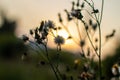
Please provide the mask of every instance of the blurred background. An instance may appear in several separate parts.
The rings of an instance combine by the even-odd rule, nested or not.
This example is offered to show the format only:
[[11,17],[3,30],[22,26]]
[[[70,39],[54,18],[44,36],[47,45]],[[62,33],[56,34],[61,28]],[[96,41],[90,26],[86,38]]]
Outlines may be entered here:
[[[29,32],[29,30],[34,28],[38,26],[42,20],[53,20],[55,23],[55,25],[59,25],[58,20],[57,14],[60,12],[64,15],[64,9],[71,9],[71,4],[72,0],[33,0],[0,0],[0,80],[41,80],[45,80],[49,79],[53,80],[56,78],[52,77],[55,75],[53,73],[46,62],[34,52],[29,51],[27,47],[23,42],[21,39],[22,35],[24,35],[24,34],[28,36]],[[117,30],[115,35],[105,46],[103,50],[103,56],[102,54],[103,60],[103,67],[104,67],[103,71],[107,76],[111,75],[113,76],[111,72],[111,68],[115,63],[119,62],[120,50],[120,34],[119,36],[120,28],[120,9],[117,9],[120,7],[119,2],[120,4],[120,0],[105,0],[104,12],[103,16],[102,27],[102,34],[103,36],[110,33],[113,29]],[[61,62],[60,63],[66,67],[65,65],[69,65],[71,67],[75,66],[74,65],[74,61],[79,57],[76,57],[76,55],[72,55],[77,53],[79,48],[74,42],[70,41],[69,40],[66,44],[62,46],[64,51],[62,53],[60,58]],[[56,50],[52,50],[56,47],[54,44],[52,39],[51,39],[48,44],[52,58],[51,58],[55,64],[56,63],[55,59],[57,58],[55,56]],[[30,52],[29,58],[24,61],[22,61],[22,55],[26,55],[27,50],[28,51]],[[59,34],[65,37],[66,37],[67,34],[63,31],[62,30]],[[97,9],[98,8],[100,7],[100,1],[95,1]],[[39,62],[40,60],[40,65],[37,65]],[[63,67],[63,73],[65,69]],[[74,28],[71,29],[74,30]],[[48,77],[45,76],[47,75]]]

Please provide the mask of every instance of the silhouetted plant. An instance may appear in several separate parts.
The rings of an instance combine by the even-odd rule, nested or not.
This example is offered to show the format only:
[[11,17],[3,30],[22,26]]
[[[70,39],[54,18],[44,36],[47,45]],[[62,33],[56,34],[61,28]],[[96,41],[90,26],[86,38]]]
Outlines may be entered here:
[[[54,43],[56,44],[57,48],[57,59],[59,59],[59,52],[61,51],[61,47],[65,42],[68,39],[72,39],[80,48],[79,57],[84,62],[80,65],[84,66],[79,70],[81,70],[78,74],[78,78],[76,79],[85,80],[93,80],[97,79],[101,80],[104,78],[102,74],[102,70],[101,55],[102,54],[101,51],[102,45],[101,40],[101,25],[103,14],[104,0],[101,0],[101,9],[96,9],[95,4],[93,0],[77,0],[77,2],[72,1],[72,7],[70,11],[69,11],[66,9],[64,10],[67,16],[67,24],[68,25],[64,24],[64,21],[60,13],[58,13],[58,15],[59,21],[61,25],[66,31],[69,35],[67,39],[65,39],[60,35],[59,36],[58,31],[62,29],[61,27],[56,27],[54,23],[51,21],[50,20],[46,21],[41,21],[40,26],[30,30],[30,33],[31,37],[26,36],[28,35],[23,35],[23,40],[26,44],[28,42],[32,44],[42,51],[44,53],[45,50],[45,54],[41,54],[47,61],[51,67],[54,72],[57,79],[58,80],[62,79],[63,80],[68,80],[66,79],[74,80],[74,75],[70,75],[66,74],[69,73],[71,70],[72,69],[68,66],[66,66],[66,72],[63,74],[62,75],[58,67],[59,65],[59,63],[56,65],[53,64],[49,56],[48,47],[47,49],[48,38],[49,40],[48,35],[50,35],[54,37]],[[70,22],[74,22],[77,29],[76,33],[77,31],[79,38],[80,39],[76,39],[71,32],[68,27],[67,27]],[[71,67],[76,71],[80,69],[79,68],[80,63],[79,59],[75,59],[74,66],[75,67]],[[105,37],[106,41],[107,41],[116,34],[114,29],[113,32]],[[97,56],[99,65],[93,65],[95,56]],[[88,21],[84,18],[88,18],[89,17],[85,15],[84,12],[85,12],[89,15],[90,19]],[[93,36],[95,35],[98,30],[98,37]],[[82,29],[85,33],[86,34],[82,34],[81,31]],[[94,70],[98,70],[99,75],[95,75],[98,73]],[[46,64],[43,62],[39,62],[43,65]],[[36,49],[35,51],[39,53],[38,49],[37,51]],[[85,7],[88,6],[89,8],[89,9]],[[81,24],[83,26],[80,26],[80,22]],[[89,43],[91,44],[88,44]]]
[[[91,53],[95,53],[95,54],[98,58],[99,66],[99,80],[103,79],[101,61],[101,48],[102,46],[101,39],[102,41],[101,36],[102,36],[101,33],[101,25],[103,14],[104,0],[101,0],[101,9],[96,9],[95,4],[93,0],[80,0],[82,1],[77,0],[77,2],[72,1],[72,6],[71,11],[69,11],[66,9],[64,10],[67,16],[67,23],[65,26],[64,22],[63,18],[62,18],[60,13],[58,13],[58,15],[59,21],[64,28],[68,33],[72,40],[81,48],[80,53],[81,56],[85,58],[89,58],[91,55],[91,58],[94,54],[92,55]],[[74,38],[74,37],[70,31],[69,32],[69,27],[67,27],[68,25],[72,20],[76,25],[77,30],[79,37],[79,39],[78,40]],[[114,31],[110,34],[105,36],[106,41],[115,35],[115,30],[112,30]],[[90,18],[88,22],[85,18],[89,17],[85,15],[84,12],[88,13],[88,14]],[[97,39],[96,37],[94,41],[94,36],[96,31],[98,31],[98,37]],[[82,34],[81,31],[82,30],[86,32],[86,34]],[[84,27],[84,29],[80,26],[80,22]],[[92,47],[91,48],[89,44],[87,44],[89,41]],[[86,45],[87,45],[87,49],[86,51],[85,46]],[[86,7],[87,5],[89,8],[88,10]],[[84,77],[85,77],[85,71],[84,73]],[[85,78],[83,79],[86,80]],[[87,51],[87,53],[85,52]],[[87,77],[86,75],[86,79]],[[82,78],[81,80],[83,80]],[[87,72],[86,74],[87,75]]]
[[[41,21],[40,26],[32,30],[32,28],[29,33],[31,36],[31,38],[27,37],[29,36],[23,35],[23,37],[22,38],[25,43],[29,42],[30,43],[34,45],[38,48],[38,50],[35,51],[39,53],[39,50],[38,52],[39,48],[42,52],[43,53],[44,53],[45,50],[45,54],[43,54],[44,59],[45,57],[45,61],[46,59],[47,61],[51,67],[54,72],[57,79],[58,80],[59,80],[59,78],[61,75],[58,68],[58,64],[57,66],[52,63],[50,58],[49,55],[48,48],[47,47],[48,39],[48,35],[50,35],[54,37],[54,41],[57,46],[57,51],[61,51],[61,45],[65,43],[65,39],[61,36],[57,34],[54,34],[53,30],[54,31],[57,33],[57,30],[62,29],[60,27],[56,27],[54,23],[52,21],[48,20],[49,21]],[[39,63],[43,65],[46,63],[43,61],[42,61]],[[40,47],[43,46],[42,48]]]

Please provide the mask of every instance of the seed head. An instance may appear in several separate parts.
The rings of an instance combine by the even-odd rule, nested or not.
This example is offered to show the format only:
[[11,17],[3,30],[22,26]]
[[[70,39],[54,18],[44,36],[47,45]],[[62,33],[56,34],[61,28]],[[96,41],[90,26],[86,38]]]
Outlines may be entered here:
[[57,35],[59,36],[55,37],[54,42],[59,45],[64,44],[65,43],[65,39],[61,36]]

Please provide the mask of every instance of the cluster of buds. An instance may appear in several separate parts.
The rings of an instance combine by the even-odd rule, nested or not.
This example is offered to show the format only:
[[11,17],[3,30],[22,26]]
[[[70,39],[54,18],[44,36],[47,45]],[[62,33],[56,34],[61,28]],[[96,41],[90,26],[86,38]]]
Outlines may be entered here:
[[[47,37],[49,33],[49,32],[52,28],[53,30],[56,29],[54,23],[52,21],[48,20],[49,21],[41,21],[40,26],[32,30],[32,28],[29,32],[30,34],[38,44],[41,44],[46,45],[47,41]],[[23,39],[25,42],[29,40],[29,38],[27,36],[23,35]]]

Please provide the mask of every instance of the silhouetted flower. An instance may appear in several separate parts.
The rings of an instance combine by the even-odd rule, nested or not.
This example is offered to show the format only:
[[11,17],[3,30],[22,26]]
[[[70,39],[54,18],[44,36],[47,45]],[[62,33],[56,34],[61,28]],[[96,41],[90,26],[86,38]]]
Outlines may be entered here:
[[81,10],[79,9],[75,9],[77,10],[73,10],[71,13],[72,16],[76,18],[81,20],[83,17],[81,13]]
[[65,39],[61,36],[57,35],[59,36],[55,37],[54,42],[59,45],[64,44],[65,43]]
[[54,23],[52,23],[54,22],[49,20],[45,23],[46,27],[48,27],[54,29],[55,27]]
[[99,10],[98,9],[94,9],[92,13],[99,13]]

